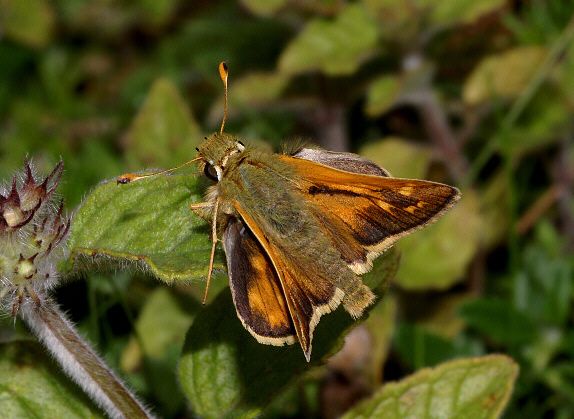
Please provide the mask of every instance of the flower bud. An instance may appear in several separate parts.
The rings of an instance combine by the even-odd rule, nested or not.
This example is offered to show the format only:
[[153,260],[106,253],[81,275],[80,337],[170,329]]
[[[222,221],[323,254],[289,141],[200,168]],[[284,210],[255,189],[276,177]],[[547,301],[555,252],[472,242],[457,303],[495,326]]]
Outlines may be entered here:
[[58,277],[57,263],[65,254],[65,239],[70,227],[70,220],[63,217],[63,200],[57,208],[51,201],[53,194],[61,178],[64,162],[59,162],[51,173],[40,183],[34,179],[31,166],[27,159],[24,162],[24,173],[13,177],[10,188],[0,191],[0,308],[16,316],[22,304],[34,303],[39,306],[43,295],[56,284]]

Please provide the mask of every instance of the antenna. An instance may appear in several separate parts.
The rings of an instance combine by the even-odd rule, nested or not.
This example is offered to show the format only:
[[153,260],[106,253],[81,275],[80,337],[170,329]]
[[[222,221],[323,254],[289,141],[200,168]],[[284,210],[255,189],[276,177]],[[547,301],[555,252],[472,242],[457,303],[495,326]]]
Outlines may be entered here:
[[121,176],[117,179],[117,184],[127,184],[141,179],[155,176],[160,174],[167,173],[180,168],[188,165],[193,162],[200,160],[197,156],[196,158],[175,167],[161,171],[142,175],[132,174],[125,174]]
[[228,99],[228,69],[226,61],[222,61],[219,65],[219,71],[220,77],[224,85],[224,93],[225,91],[224,100],[224,110],[223,119],[220,131],[220,133],[223,133],[226,120],[227,109]]
[[[161,171],[143,175],[131,174],[125,174],[121,176],[117,179],[117,184],[126,184],[145,178],[154,176],[172,171],[188,165],[193,162],[200,160],[200,158],[198,157],[180,165],[173,168]],[[223,119],[220,131],[220,133],[223,133],[226,120],[227,113],[228,97],[228,69],[226,61],[222,61],[219,65],[219,71],[220,77],[224,85],[224,110]]]

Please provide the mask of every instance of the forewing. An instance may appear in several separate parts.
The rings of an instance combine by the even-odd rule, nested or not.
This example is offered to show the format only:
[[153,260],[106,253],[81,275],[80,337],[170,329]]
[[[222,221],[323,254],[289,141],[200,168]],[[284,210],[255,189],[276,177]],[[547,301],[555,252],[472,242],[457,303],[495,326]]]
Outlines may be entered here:
[[235,218],[231,217],[224,230],[223,241],[227,259],[229,279],[234,302],[238,316],[248,331],[261,343],[274,345],[293,344],[296,340],[296,334],[279,278],[268,256],[251,231]]
[[435,182],[366,175],[339,170],[312,161],[285,156],[280,158],[290,164],[297,173],[297,187],[310,203],[314,213],[342,257],[355,272],[364,273],[370,269],[372,259],[389,247],[400,238],[434,222],[447,211],[461,197],[457,188]]

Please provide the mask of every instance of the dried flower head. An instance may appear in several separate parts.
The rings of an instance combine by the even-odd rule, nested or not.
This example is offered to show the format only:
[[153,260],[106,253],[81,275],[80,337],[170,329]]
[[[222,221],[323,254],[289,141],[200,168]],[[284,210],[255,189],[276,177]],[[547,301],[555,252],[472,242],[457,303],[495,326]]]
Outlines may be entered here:
[[58,277],[57,262],[64,256],[65,250],[64,242],[70,227],[70,220],[63,217],[63,200],[58,207],[52,204],[53,194],[61,178],[64,162],[59,162],[51,173],[41,183],[35,180],[31,164],[25,158],[24,165],[24,173],[15,175],[9,188],[0,191],[0,308],[15,317],[23,303],[41,305],[45,293],[56,284]]

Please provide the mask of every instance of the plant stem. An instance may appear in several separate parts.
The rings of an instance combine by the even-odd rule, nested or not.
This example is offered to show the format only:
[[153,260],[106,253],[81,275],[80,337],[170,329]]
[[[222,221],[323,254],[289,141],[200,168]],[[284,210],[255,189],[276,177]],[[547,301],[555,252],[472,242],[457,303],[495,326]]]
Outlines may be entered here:
[[150,418],[154,417],[86,342],[79,335],[72,324],[50,298],[42,298],[41,304],[23,304],[21,311],[22,317],[37,336],[48,349],[60,364],[64,371],[101,407],[113,418]]

